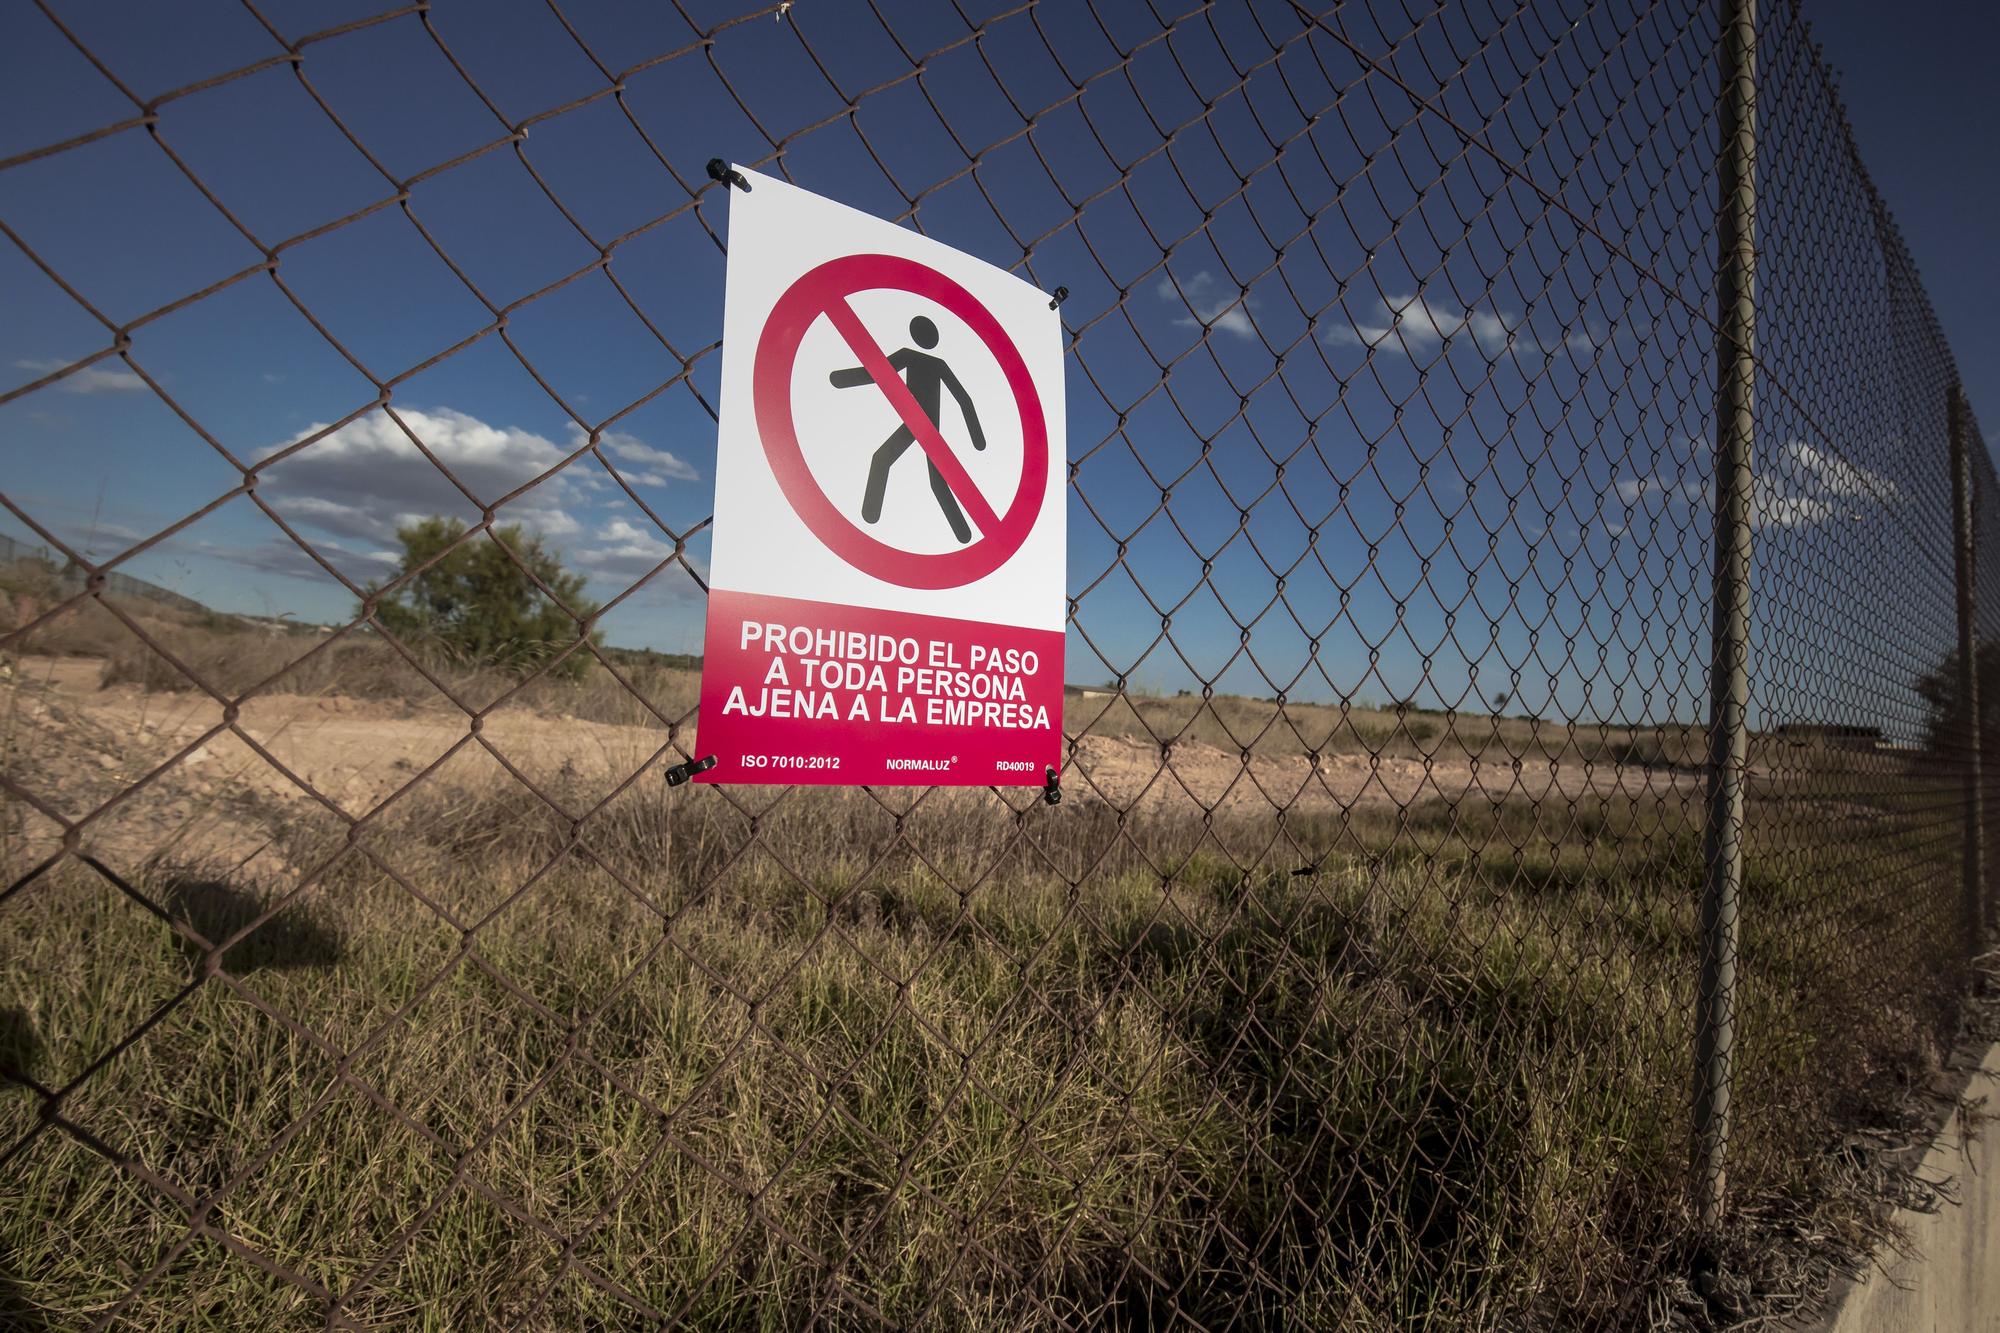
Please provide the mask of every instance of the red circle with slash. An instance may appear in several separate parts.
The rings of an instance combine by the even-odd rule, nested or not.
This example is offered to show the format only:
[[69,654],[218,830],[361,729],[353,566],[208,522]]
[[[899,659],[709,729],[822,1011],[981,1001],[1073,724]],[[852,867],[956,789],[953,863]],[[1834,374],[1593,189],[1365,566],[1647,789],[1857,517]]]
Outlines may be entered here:
[[[1038,392],[1020,352],[997,318],[960,284],[924,264],[894,255],[862,254],[833,259],[805,273],[775,302],[759,340],[753,368],[753,396],[759,434],[776,480],[797,514],[827,547],[852,566],[885,582],[916,589],[942,589],[967,585],[995,571],[1017,552],[1037,522],[1047,487],[1048,427]],[[827,316],[892,405],[978,529],[980,538],[958,550],[935,554],[916,553],[890,545],[865,532],[833,504],[806,463],[798,437],[790,387],[798,352],[807,330],[822,316]],[[857,292],[886,289],[909,292],[938,304],[969,326],[997,361],[1013,395],[1022,426],[1023,456],[1021,481],[1004,515],[995,513],[850,307],[847,299]]]

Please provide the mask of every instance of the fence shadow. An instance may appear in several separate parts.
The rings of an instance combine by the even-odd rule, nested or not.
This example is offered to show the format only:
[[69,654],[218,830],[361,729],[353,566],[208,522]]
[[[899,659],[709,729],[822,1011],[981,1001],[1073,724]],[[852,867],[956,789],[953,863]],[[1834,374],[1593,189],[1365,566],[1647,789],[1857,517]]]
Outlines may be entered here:
[[[41,1042],[25,1009],[11,1006],[0,1009],[0,1089],[11,1090],[18,1087],[11,1076],[31,1076],[40,1052]],[[5,1250],[0,1250],[0,1328],[27,1333],[53,1328],[40,1308],[24,1295],[14,1257]],[[18,1095],[29,1095],[25,1088]]]
[[42,1333],[58,1326],[50,1322],[44,1310],[26,1296],[20,1283],[12,1274],[12,1257],[0,1258],[0,1327],[15,1333]]
[[0,1008],[0,1077],[31,1075],[41,1048],[40,1040],[25,1009],[15,1006]]
[[[279,913],[229,949],[226,963],[233,974],[271,969],[280,970],[338,965],[345,955],[345,941],[340,933],[297,904]],[[168,880],[163,896],[165,908],[211,942],[222,942],[261,917],[270,907],[267,899],[216,878],[188,875]],[[202,949],[183,938],[179,945],[192,962],[202,956]]]

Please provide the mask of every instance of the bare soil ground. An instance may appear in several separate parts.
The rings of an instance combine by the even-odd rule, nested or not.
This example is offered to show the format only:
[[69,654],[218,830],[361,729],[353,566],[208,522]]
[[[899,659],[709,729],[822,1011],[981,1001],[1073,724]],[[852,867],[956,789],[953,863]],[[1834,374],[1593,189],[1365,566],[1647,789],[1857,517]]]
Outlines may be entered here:
[[[420,782],[467,786],[507,780],[507,770],[534,782],[561,779],[567,790],[606,795],[652,763],[640,781],[656,781],[660,765],[675,758],[663,726],[620,725],[510,706],[489,714],[478,727],[444,701],[433,707],[339,695],[264,694],[243,703],[233,729],[216,701],[193,691],[151,691],[130,683],[101,686],[104,662],[96,657],[23,657],[0,674],[0,728],[7,774],[41,809],[19,802],[15,851],[39,859],[60,844],[61,827],[49,814],[76,821],[108,805],[87,827],[85,843],[116,863],[168,848],[233,859],[255,855],[269,817],[362,816]],[[1165,745],[1129,736],[1088,734],[1079,739],[1063,783],[1071,797],[1098,798],[1123,808],[1255,816],[1279,809],[1324,813],[1405,807],[1428,798],[1501,800],[1616,795],[1693,798],[1698,779],[1685,770],[1535,755],[1518,761],[1471,755],[1446,736],[1413,754],[1252,752],[1248,757],[1193,738]]]

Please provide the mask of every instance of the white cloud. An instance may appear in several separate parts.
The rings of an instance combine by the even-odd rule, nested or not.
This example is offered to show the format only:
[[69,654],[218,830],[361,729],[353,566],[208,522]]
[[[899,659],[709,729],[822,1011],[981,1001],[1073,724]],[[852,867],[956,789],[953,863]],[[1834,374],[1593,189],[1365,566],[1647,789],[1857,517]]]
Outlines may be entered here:
[[[118,360],[108,358],[60,379],[49,387],[60,392],[75,394],[119,393],[145,391],[147,387],[144,380]],[[60,370],[70,363],[59,359],[26,358],[14,361],[15,368],[32,372],[39,376]]]
[[1783,529],[1812,526],[1834,516],[1837,510],[1832,502],[1822,497],[1781,493],[1767,482],[1753,482],[1752,517],[1753,528],[1760,531],[1771,528]]
[[[258,495],[351,578],[375,578],[383,564],[394,564],[398,528],[437,514],[476,524],[482,506],[533,482],[533,486],[498,510],[497,523],[520,525],[559,544],[565,563],[605,585],[622,586],[649,572],[673,554],[672,539],[613,514],[623,501],[598,463],[580,458],[548,476],[587,444],[587,434],[574,429],[562,443],[526,429],[493,425],[453,408],[395,408],[395,415],[437,460],[435,465],[386,411],[376,410],[272,463],[262,474]],[[662,486],[698,476],[688,463],[629,434],[613,432],[599,438],[608,455],[634,467],[626,476],[636,484]],[[310,562],[287,543],[236,547],[202,552],[275,573],[311,576]],[[265,461],[326,428],[316,425],[257,455]],[[440,470],[439,463],[464,484],[463,492]]]
[[1606,330],[1585,320],[1582,326],[1544,336],[1530,327],[1527,320],[1504,310],[1460,309],[1446,301],[1418,295],[1389,294],[1380,298],[1368,316],[1335,323],[1322,335],[1329,345],[1367,348],[1412,355],[1427,355],[1448,341],[1467,334],[1482,353],[1494,357],[1513,347],[1552,356],[1564,347],[1590,352],[1606,340]]
[[1776,458],[1759,470],[1753,488],[1753,513],[1756,526],[1786,528],[1807,526],[1831,519],[1865,520],[1867,509],[1900,502],[1900,491],[1892,479],[1801,441],[1792,440],[1780,445]]
[[[616,459],[637,466],[618,469],[621,475],[632,484],[663,487],[674,481],[699,481],[699,474],[695,468],[671,452],[648,445],[628,434],[609,431],[600,437],[601,446]],[[579,446],[588,438],[579,430],[575,435],[574,444]]]
[[[19,497],[41,522],[50,528],[64,545],[88,559],[98,561],[116,555],[143,540],[150,534],[61,502],[36,504],[34,496]],[[36,534],[15,539],[25,548],[47,550],[49,558],[60,562],[63,558],[59,552],[45,546],[40,536]]]
[[674,546],[656,531],[640,527],[624,519],[613,519],[598,529],[595,536],[603,545],[579,549],[571,556],[572,562],[597,574],[635,578],[643,575],[674,555]]
[[1608,341],[1608,330],[1602,325],[1586,319],[1580,326],[1572,328],[1563,334],[1560,340],[1561,345],[1580,351],[1591,351]]
[[[104,553],[121,550],[142,540],[148,535],[130,527],[111,522],[95,521],[85,532],[85,546]],[[117,543],[113,547],[106,543]]]
[[1799,441],[1787,442],[1783,451],[1788,460],[1810,480],[1810,484],[1824,494],[1845,498],[1870,498],[1886,501],[1899,497],[1898,489],[1890,479]]
[[272,504],[289,519],[348,535],[389,539],[400,526],[418,521],[428,515],[414,511],[388,511],[343,503],[319,496],[278,494]]
[[[674,545],[655,529],[615,518],[601,526],[594,535],[601,544],[577,549],[569,557],[570,563],[593,578],[626,586],[646,576],[674,556]],[[663,569],[647,589],[648,594],[663,595],[671,600],[697,591],[697,586],[678,562]],[[691,557],[685,557],[688,567],[699,573],[705,572]]]
[[1702,480],[1696,477],[1684,477],[1678,480],[1652,476],[1620,479],[1616,482],[1616,492],[1621,501],[1629,508],[1650,496],[1663,497],[1670,502],[1693,504],[1706,502],[1706,488]]
[[[377,542],[393,542],[398,526],[436,513],[476,522],[478,509],[419,449],[387,413],[378,409],[269,467],[260,492],[281,514],[335,535]],[[513,427],[496,427],[453,409],[421,410],[398,407],[397,416],[478,500],[489,503],[558,465],[570,453],[543,436]],[[506,505],[502,518],[550,536],[573,535],[583,527],[567,510],[582,498],[576,481],[566,470]],[[263,459],[325,428],[323,422],[258,455]]]
[[1193,312],[1179,316],[1173,321],[1177,326],[1210,328],[1248,339],[1256,336],[1255,324],[1249,312],[1250,298],[1245,294],[1227,289],[1210,271],[1200,270],[1184,283],[1164,273],[1156,286],[1156,293],[1163,299],[1183,304]]
[[[1865,520],[1867,509],[1897,503],[1901,495],[1893,480],[1796,439],[1781,443],[1770,457],[1758,460],[1753,474],[1751,503],[1752,525],[1757,530],[1806,528],[1837,518]],[[1713,507],[1711,482],[1691,473],[1691,463],[1683,462],[1674,476],[1624,477],[1615,482],[1618,496],[1628,509],[1660,503],[1647,497],[1663,497],[1666,503],[1707,510]],[[1690,442],[1690,460],[1694,449],[1707,448],[1703,442]]]
[[[196,538],[176,537],[163,544],[162,551],[190,554],[227,562],[263,574],[273,574],[331,586],[326,571],[292,540],[281,534],[242,545]],[[351,578],[362,581],[379,578],[399,565],[400,555],[386,550],[355,550],[336,541],[321,539],[313,541],[313,548],[331,564]]]
[[1482,351],[1492,354],[1503,350],[1515,339],[1524,337],[1536,347],[1539,343],[1519,321],[1510,326],[1500,313],[1480,310],[1460,310],[1448,303],[1422,296],[1389,294],[1379,299],[1374,315],[1334,325],[1323,337],[1335,346],[1360,346],[1414,354],[1426,353],[1467,332]]

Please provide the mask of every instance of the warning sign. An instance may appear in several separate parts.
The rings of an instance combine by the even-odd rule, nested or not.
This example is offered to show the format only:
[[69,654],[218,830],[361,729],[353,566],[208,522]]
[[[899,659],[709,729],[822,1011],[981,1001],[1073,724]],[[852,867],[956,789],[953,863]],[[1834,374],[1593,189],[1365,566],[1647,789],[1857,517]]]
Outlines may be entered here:
[[1059,320],[1045,294],[1016,277],[913,232],[747,170],[748,191],[732,191],[710,591],[697,748],[717,761],[698,781],[942,785],[1042,785],[1047,769],[1060,767],[1065,544],[1062,351]]

